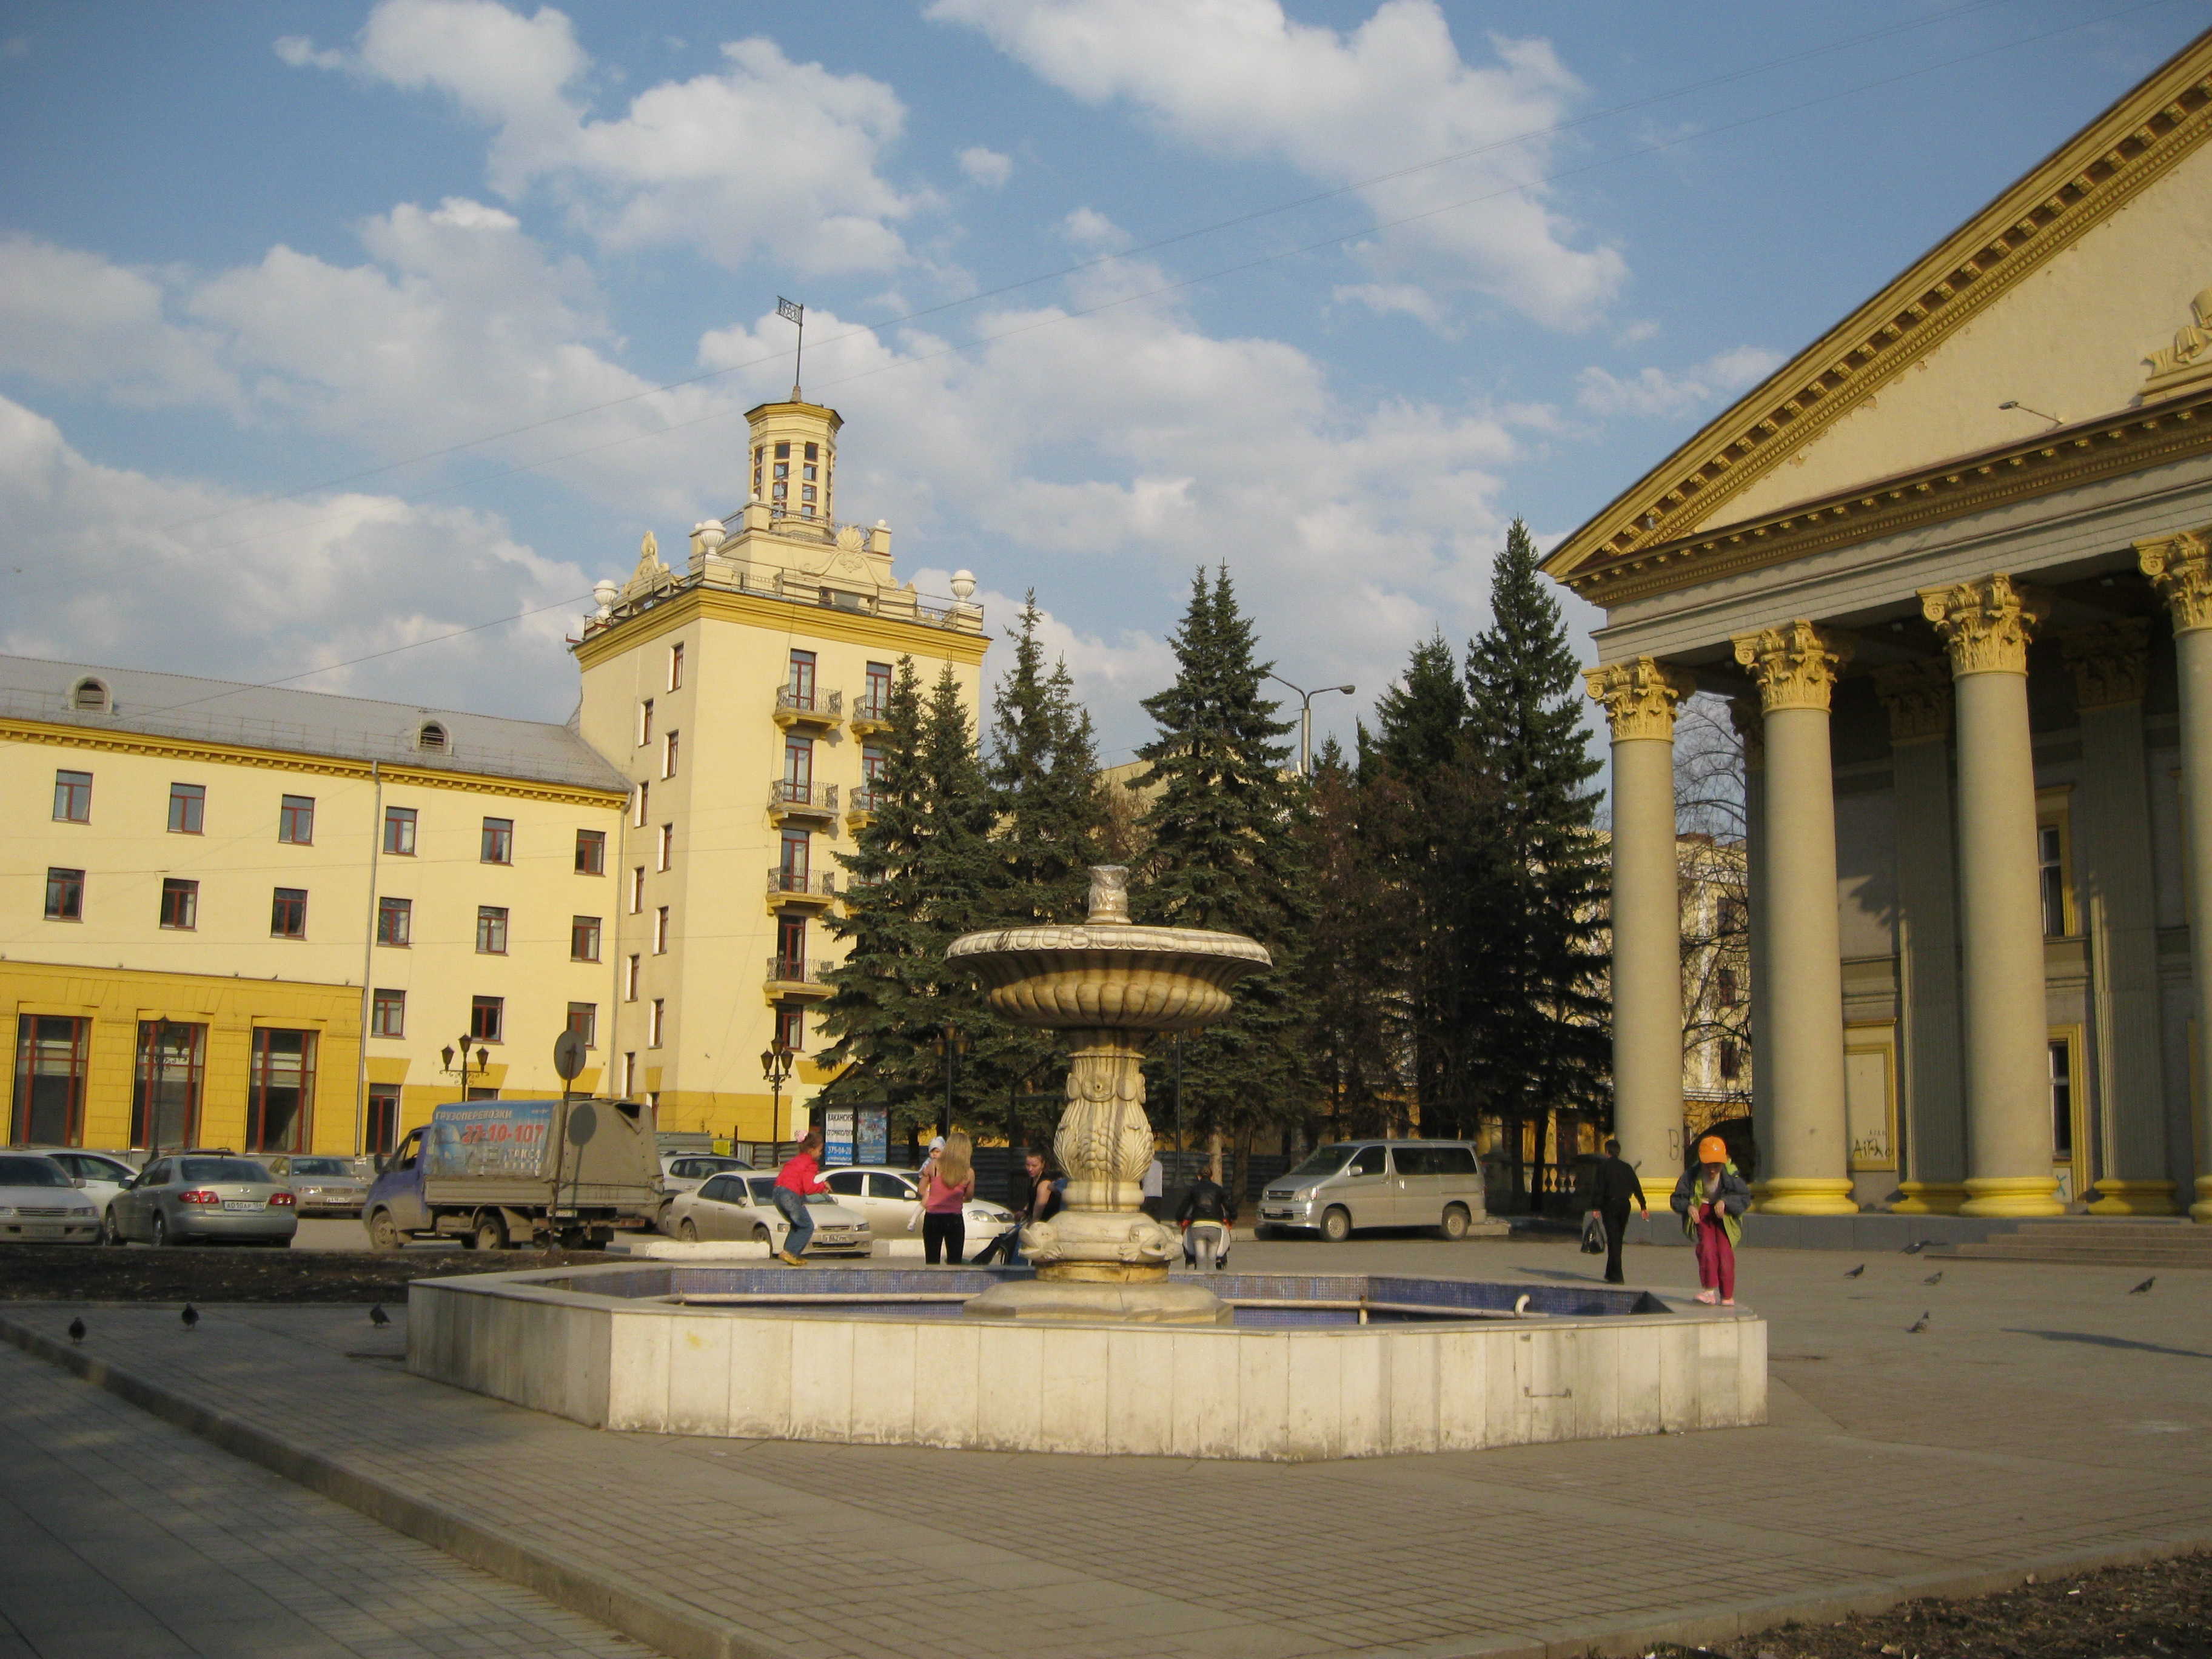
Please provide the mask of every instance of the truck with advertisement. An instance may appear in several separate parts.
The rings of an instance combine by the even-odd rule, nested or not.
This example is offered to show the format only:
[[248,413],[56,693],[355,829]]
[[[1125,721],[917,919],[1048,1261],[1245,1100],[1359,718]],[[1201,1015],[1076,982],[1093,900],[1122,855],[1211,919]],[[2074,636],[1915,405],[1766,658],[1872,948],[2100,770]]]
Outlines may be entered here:
[[489,1249],[555,1242],[571,1249],[603,1247],[617,1231],[652,1230],[664,1196],[653,1113],[640,1103],[593,1098],[459,1102],[437,1106],[428,1122],[410,1132],[385,1161],[363,1206],[362,1220],[376,1249],[397,1249],[410,1238],[453,1237],[466,1248]]

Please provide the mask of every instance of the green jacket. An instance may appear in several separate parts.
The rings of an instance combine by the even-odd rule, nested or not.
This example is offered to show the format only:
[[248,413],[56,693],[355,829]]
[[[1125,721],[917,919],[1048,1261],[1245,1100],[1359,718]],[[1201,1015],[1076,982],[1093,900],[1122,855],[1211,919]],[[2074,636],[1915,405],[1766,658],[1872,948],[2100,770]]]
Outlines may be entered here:
[[[1751,1200],[1751,1191],[1731,1161],[1724,1168],[1714,1198],[1720,1208],[1723,1227],[1732,1246],[1741,1240],[1740,1216],[1747,1209]],[[1686,1235],[1694,1238],[1697,1226],[1695,1207],[1702,1200],[1702,1165],[1694,1165],[1680,1176],[1670,1201],[1672,1209],[1682,1218]]]

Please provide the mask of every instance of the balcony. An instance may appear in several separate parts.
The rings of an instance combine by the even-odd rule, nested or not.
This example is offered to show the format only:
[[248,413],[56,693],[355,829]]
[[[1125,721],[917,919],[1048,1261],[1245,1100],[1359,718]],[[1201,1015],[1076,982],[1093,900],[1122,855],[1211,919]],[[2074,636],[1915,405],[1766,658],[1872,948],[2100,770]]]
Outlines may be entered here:
[[850,728],[855,737],[865,737],[890,729],[891,725],[889,697],[872,700],[865,700],[856,704],[850,719]]
[[865,783],[854,789],[848,799],[845,817],[848,828],[856,832],[872,823],[878,808],[880,792],[871,783]]
[[772,867],[767,873],[767,906],[771,912],[781,910],[804,910],[817,913],[827,911],[836,901],[835,874],[830,872],[810,878],[804,873]]
[[790,957],[773,954],[767,958],[764,993],[769,1003],[793,1000],[821,1000],[833,994],[833,988],[812,976],[812,967],[802,957]]
[[787,822],[805,823],[834,828],[837,814],[839,789],[836,784],[824,785],[779,778],[772,782],[768,810],[772,823],[780,825]]
[[779,726],[787,729],[821,732],[834,731],[842,721],[842,691],[799,690],[787,685],[778,690],[773,718]]

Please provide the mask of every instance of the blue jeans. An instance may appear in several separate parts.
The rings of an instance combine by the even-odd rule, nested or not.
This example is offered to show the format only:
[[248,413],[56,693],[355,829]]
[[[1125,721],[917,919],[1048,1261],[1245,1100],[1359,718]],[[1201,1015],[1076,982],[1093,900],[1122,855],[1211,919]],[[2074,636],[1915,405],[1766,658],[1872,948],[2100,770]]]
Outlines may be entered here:
[[815,1225],[804,1197],[792,1189],[780,1186],[773,1189],[773,1198],[776,1207],[790,1224],[790,1230],[781,1248],[784,1253],[795,1256],[802,1255],[811,1242]]

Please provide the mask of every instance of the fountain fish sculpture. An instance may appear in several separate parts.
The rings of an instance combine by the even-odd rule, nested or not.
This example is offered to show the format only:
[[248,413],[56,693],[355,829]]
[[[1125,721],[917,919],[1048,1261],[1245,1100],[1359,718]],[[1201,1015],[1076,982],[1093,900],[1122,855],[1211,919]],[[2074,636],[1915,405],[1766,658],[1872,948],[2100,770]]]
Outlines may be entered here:
[[1130,922],[1125,867],[1094,866],[1085,923],[987,931],[962,936],[947,949],[948,963],[975,972],[995,1012],[1012,1021],[1062,1031],[1073,1048],[1065,1106],[1054,1150],[1068,1178],[1062,1212],[1024,1229],[1022,1243],[1039,1268],[1036,1280],[1004,1283],[965,1304],[975,1316],[1222,1322],[1228,1310],[1201,1285],[1168,1283],[1169,1263],[1181,1250],[1179,1234],[1141,1213],[1141,1177],[1154,1154],[1154,1138],[1146,1115],[1141,1038],[1200,1029],[1228,1012],[1233,981],[1273,961],[1265,948],[1241,934],[1138,925]]

